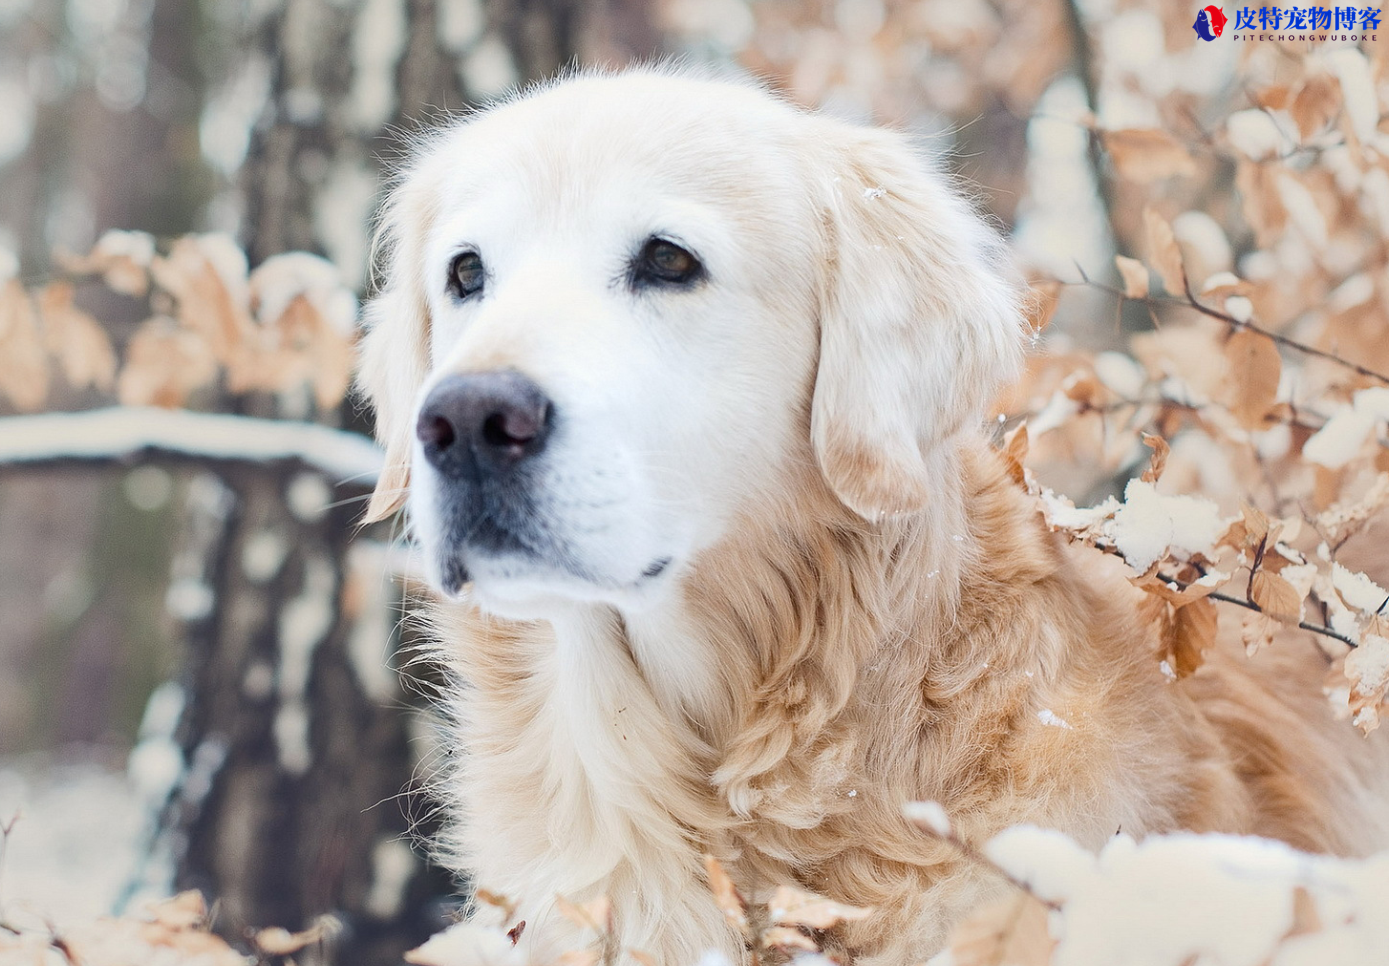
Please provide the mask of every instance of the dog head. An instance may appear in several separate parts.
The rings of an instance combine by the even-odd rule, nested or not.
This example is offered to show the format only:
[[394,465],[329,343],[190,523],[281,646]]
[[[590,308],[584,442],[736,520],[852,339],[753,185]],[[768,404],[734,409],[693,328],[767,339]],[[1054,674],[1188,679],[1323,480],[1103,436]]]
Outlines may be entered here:
[[900,136],[804,113],[753,87],[652,71],[568,79],[490,109],[432,137],[403,174],[385,213],[385,286],[368,307],[360,381],[374,405],[388,464],[369,515],[384,516],[405,500],[433,582],[450,594],[470,579],[483,606],[515,616],[534,616],[548,600],[597,600],[628,607],[655,598],[700,551],[721,541],[741,515],[763,503],[795,501],[794,482],[810,476],[866,520],[920,510],[932,499],[934,454],[977,421],[988,398],[1016,366],[1020,333],[1015,290],[998,239]]

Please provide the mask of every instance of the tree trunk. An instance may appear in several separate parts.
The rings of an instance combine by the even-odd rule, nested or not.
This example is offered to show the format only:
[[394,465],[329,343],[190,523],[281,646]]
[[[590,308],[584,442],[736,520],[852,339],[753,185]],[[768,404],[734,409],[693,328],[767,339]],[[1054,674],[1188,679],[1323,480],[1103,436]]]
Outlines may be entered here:
[[[232,936],[251,926],[302,927],[319,914],[332,913],[349,928],[317,961],[341,964],[396,964],[402,951],[446,924],[440,915],[453,884],[401,846],[413,829],[407,816],[427,813],[412,782],[416,765],[409,739],[411,716],[392,672],[385,680],[363,672],[363,665],[385,661],[389,626],[355,625],[351,613],[367,578],[352,576],[348,566],[357,502],[304,514],[304,500],[328,505],[331,480],[246,467],[203,480],[200,515],[181,560],[193,571],[174,575],[192,606],[186,631],[191,655],[186,705],[179,737],[189,769],[167,822],[175,834],[178,885],[199,888],[222,904],[218,928]],[[381,176],[378,159],[401,155],[399,133],[508,84],[551,72],[583,53],[580,33],[610,57],[649,52],[654,33],[628,1],[622,25],[608,22],[602,5],[583,13],[571,0],[494,0],[470,22],[467,5],[426,0],[290,0],[248,28],[247,62],[230,70],[243,75],[268,62],[270,87],[251,134],[239,186],[242,242],[253,264],[291,248],[323,253],[337,264],[349,284],[363,285],[367,275],[367,229]],[[270,399],[242,398],[236,404],[256,415],[279,415]],[[331,425],[352,425],[352,409],[312,414]]]

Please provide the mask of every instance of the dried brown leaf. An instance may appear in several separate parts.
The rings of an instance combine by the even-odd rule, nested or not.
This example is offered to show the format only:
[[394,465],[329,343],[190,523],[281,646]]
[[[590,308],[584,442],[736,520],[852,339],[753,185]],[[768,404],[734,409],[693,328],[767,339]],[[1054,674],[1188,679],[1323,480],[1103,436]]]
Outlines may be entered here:
[[104,391],[111,389],[114,383],[117,363],[115,351],[102,326],[91,316],[74,305],[74,286],[65,282],[54,282],[40,291],[37,299],[43,324],[43,335],[48,351],[58,362],[68,383],[75,388],[95,387]]
[[1315,526],[1331,546],[1339,545],[1352,535],[1360,531],[1368,521],[1389,503],[1389,473],[1380,472],[1367,491],[1358,501],[1347,503],[1335,503],[1316,517]]
[[820,947],[811,936],[798,929],[785,926],[772,926],[762,932],[761,943],[764,948],[776,949],[792,956],[796,951],[813,952],[820,952]]
[[613,925],[613,916],[612,902],[604,895],[583,904],[577,904],[557,895],[555,899],[555,907],[560,913],[580,927],[593,930],[601,934],[611,933]]
[[47,398],[49,383],[49,366],[37,324],[33,303],[21,283],[12,279],[0,287],[0,390],[21,412],[39,409]]
[[149,266],[154,256],[154,239],[144,232],[107,231],[86,255],[79,255],[60,249],[54,252],[55,260],[65,272],[81,275],[100,275],[107,286],[113,291],[134,297],[143,297],[149,290]]
[[1002,451],[1002,455],[1010,476],[1018,485],[1026,487],[1026,474],[1024,463],[1029,447],[1029,439],[1025,423],[1016,427],[1005,436]]
[[955,966],[1048,966],[1055,943],[1048,930],[1048,908],[1037,899],[1024,893],[1017,893],[1000,901],[983,907],[970,915],[957,926],[950,940],[951,959]]
[[[228,366],[237,364],[253,338],[255,327],[249,312],[244,263],[230,269],[231,258],[212,254],[215,247],[223,244],[213,236],[186,236],[175,241],[167,258],[155,258],[151,265],[151,274],[157,285],[176,299],[178,321],[187,329],[202,334],[218,362]],[[222,272],[232,272],[231,278]]]
[[770,917],[774,923],[789,926],[802,926],[814,929],[828,929],[844,921],[861,920],[873,914],[872,908],[848,906],[786,885],[777,888],[767,905]]
[[1143,216],[1150,263],[1161,279],[1165,288],[1171,294],[1182,297],[1185,293],[1185,274],[1182,263],[1182,256],[1172,228],[1166,219],[1153,208],[1148,207],[1143,210]]
[[1149,296],[1149,270],[1140,261],[1121,255],[1115,255],[1115,263],[1124,284],[1124,293],[1127,298],[1143,299]]
[[208,344],[199,333],[188,331],[167,318],[154,318],[143,324],[128,345],[125,365],[117,382],[117,397],[125,405],[154,405],[173,409],[183,405],[192,391],[214,384],[218,373],[217,363]]
[[1254,573],[1250,588],[1251,599],[1266,614],[1284,623],[1297,624],[1301,619],[1302,598],[1289,582],[1277,574],[1261,569]]
[[1040,333],[1048,326],[1057,309],[1064,286],[1059,280],[1044,278],[1030,279],[1029,292],[1023,304],[1027,323],[1033,333]]
[[1293,99],[1289,112],[1297,125],[1300,136],[1304,140],[1321,131],[1337,116],[1341,108],[1341,95],[1338,82],[1334,76],[1327,74],[1318,74],[1309,77]]
[[1265,614],[1253,611],[1245,611],[1241,618],[1241,639],[1247,654],[1252,657],[1264,648],[1271,645],[1278,626],[1275,619]]
[[1165,468],[1170,451],[1170,445],[1160,436],[1144,432],[1141,437],[1143,444],[1153,450],[1148,469],[1140,476],[1143,482],[1157,483]]
[[703,859],[708,883],[717,905],[729,923],[743,935],[750,939],[751,935],[746,902],[720,863],[712,855],[706,854]]
[[1218,623],[1218,613],[1214,602],[1206,597],[1189,602],[1175,610],[1172,623],[1171,661],[1173,670],[1179,679],[1184,678],[1195,672],[1204,661],[1204,652],[1214,646]]
[[1242,427],[1252,430],[1265,429],[1265,418],[1276,402],[1281,370],[1281,358],[1275,344],[1267,337],[1247,329],[1240,329],[1232,334],[1225,347],[1225,355],[1230,371],[1228,407]]
[[1187,148],[1165,131],[1154,129],[1133,128],[1100,132],[1100,137],[1119,175],[1126,180],[1141,184],[1148,184],[1175,176],[1190,177],[1196,174],[1198,168]]
[[514,916],[517,906],[513,900],[505,896],[484,888],[479,888],[474,891],[474,900],[501,910],[503,921],[509,921]]
[[340,922],[335,918],[327,915],[318,917],[309,928],[295,933],[280,927],[267,928],[255,932],[252,938],[257,950],[263,954],[281,956],[291,955],[323,941],[340,931]]

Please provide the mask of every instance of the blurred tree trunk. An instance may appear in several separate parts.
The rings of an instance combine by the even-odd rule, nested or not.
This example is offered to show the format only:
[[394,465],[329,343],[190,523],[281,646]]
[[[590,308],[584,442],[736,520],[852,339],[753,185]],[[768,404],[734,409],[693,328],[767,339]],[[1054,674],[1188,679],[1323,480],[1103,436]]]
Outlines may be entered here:
[[[443,926],[439,899],[453,888],[445,877],[399,846],[414,832],[406,815],[428,809],[418,803],[407,710],[393,672],[383,685],[363,665],[386,662],[388,628],[358,627],[352,614],[364,580],[348,567],[352,525],[362,505],[333,506],[332,480],[248,468],[203,485],[204,500],[174,583],[208,599],[204,612],[191,612],[186,627],[192,650],[180,740],[189,767],[171,812],[180,887],[198,887],[220,902],[219,928],[231,935],[253,926],[301,927],[329,912],[347,924],[347,931],[314,961],[370,966],[398,963],[401,952]],[[245,62],[229,66],[231,77],[267,76],[263,102],[255,112],[236,194],[243,246],[254,264],[285,250],[315,250],[335,261],[349,285],[365,286],[368,256],[367,231],[381,177],[378,158],[397,159],[404,149],[399,135],[433,116],[559,67],[595,49],[610,59],[651,52],[654,34],[629,0],[617,27],[601,4],[582,11],[569,0],[493,0],[487,4],[412,0],[290,0],[246,25]],[[335,425],[352,424],[353,410],[289,412],[269,398],[238,401],[252,415],[310,417]]]

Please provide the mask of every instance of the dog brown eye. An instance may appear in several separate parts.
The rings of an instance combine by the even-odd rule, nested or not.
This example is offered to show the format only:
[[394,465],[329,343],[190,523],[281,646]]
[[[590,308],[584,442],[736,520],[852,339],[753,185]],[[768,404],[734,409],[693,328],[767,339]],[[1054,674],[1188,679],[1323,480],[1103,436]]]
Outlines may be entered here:
[[633,287],[638,288],[651,285],[664,285],[687,286],[694,284],[704,277],[704,266],[692,253],[670,241],[659,238],[651,238],[644,245],[633,267],[632,277]]
[[448,287],[451,293],[458,299],[464,299],[480,291],[483,287],[485,279],[485,270],[479,253],[469,251],[461,253],[453,258],[449,268]]

